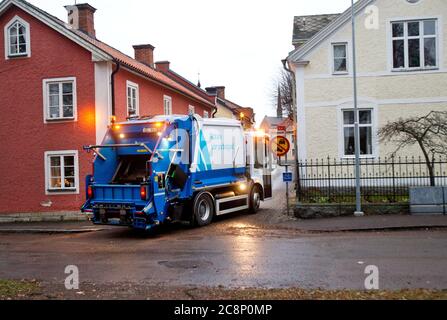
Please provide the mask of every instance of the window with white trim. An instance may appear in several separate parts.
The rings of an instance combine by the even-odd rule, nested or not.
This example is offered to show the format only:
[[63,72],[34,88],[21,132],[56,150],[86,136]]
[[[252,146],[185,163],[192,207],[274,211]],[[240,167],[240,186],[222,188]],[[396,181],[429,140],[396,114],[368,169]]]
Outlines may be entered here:
[[344,74],[348,73],[348,49],[347,43],[334,43],[333,45],[332,43],[333,55],[333,73],[336,74]]
[[401,21],[392,23],[392,64],[393,70],[432,69],[438,67],[437,38],[437,19],[427,19],[429,20]]
[[46,189],[48,193],[69,192],[79,192],[79,176],[78,151],[59,151],[57,152],[45,152],[46,172]]
[[133,83],[129,81],[127,83],[127,113],[128,117],[131,117],[138,116],[139,110],[139,88],[138,84]]
[[76,117],[76,78],[61,78],[59,79],[45,79],[43,82],[44,89],[45,119],[46,121],[65,120],[74,120]]
[[30,27],[28,23],[16,15],[5,27],[5,44],[6,56],[7,58],[24,57],[30,57]]
[[209,112],[208,111],[204,111],[203,116],[205,118],[209,118]]
[[[359,120],[360,142],[360,154],[364,156],[371,156],[374,154],[373,141],[374,128],[373,127],[373,109],[359,109]],[[344,153],[343,155],[347,157],[355,155],[355,127],[354,110],[350,109],[350,110],[344,109],[346,110],[342,110],[343,116],[343,125]]]
[[188,114],[190,115],[194,115],[195,113],[195,107],[191,105],[189,105],[188,110]]
[[168,96],[164,96],[164,114],[167,115],[172,115],[172,98]]

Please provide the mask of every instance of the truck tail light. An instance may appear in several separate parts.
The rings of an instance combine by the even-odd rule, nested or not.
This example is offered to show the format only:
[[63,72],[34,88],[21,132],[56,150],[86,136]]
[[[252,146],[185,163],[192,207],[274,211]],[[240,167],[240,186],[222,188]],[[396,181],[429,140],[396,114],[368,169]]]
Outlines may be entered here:
[[146,185],[142,185],[140,188],[140,192],[141,200],[145,200],[143,201],[147,200],[147,187]]
[[88,199],[92,199],[93,197],[93,189],[92,185],[89,185],[87,189],[87,193]]

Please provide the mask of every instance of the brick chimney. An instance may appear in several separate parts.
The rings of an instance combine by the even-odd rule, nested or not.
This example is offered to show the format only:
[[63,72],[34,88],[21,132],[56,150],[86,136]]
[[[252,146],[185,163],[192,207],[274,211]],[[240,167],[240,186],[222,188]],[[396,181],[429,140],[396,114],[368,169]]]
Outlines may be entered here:
[[168,61],[160,61],[155,63],[156,67],[157,70],[163,72],[168,72],[170,68],[170,62]]
[[94,14],[96,11],[96,9],[90,5],[86,3],[82,4],[65,6],[68,12],[68,24],[74,29],[79,30],[94,38],[96,37],[96,33],[94,23]]
[[140,62],[146,65],[153,67],[154,65],[154,51],[155,47],[149,44],[144,44],[146,45],[137,45],[133,46],[135,53],[135,59]]
[[217,95],[217,97],[221,99],[225,99],[225,86],[219,86],[215,87],[209,87],[205,89],[209,94],[213,95]]

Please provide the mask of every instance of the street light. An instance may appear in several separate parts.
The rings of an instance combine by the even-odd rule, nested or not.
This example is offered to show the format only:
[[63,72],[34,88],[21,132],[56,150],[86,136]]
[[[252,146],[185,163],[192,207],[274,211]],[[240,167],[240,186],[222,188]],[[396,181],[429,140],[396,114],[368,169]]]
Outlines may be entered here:
[[355,132],[354,136],[355,142],[355,164],[356,186],[356,210],[354,214],[355,216],[360,217],[365,216],[362,210],[361,201],[361,182],[360,177],[361,173],[360,162],[360,142],[359,119],[358,99],[357,94],[357,81],[356,58],[356,47],[355,24],[355,17],[354,0],[351,0],[352,40],[353,62],[353,80],[354,102],[354,112]]

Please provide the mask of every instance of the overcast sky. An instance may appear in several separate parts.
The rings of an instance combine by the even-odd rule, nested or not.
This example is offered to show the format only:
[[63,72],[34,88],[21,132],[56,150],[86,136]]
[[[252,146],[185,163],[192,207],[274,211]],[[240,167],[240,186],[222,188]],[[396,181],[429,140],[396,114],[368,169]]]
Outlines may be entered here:
[[[132,45],[149,43],[155,46],[155,61],[167,60],[171,61],[171,68],[193,82],[197,82],[199,71],[202,87],[225,85],[227,98],[243,106],[255,108],[259,125],[265,115],[275,115],[276,113],[271,101],[271,94],[275,79],[281,67],[281,61],[293,48],[292,43],[293,16],[342,12],[350,6],[350,0],[178,0],[78,0],[78,4],[87,2],[96,8],[95,23],[98,38],[133,57]],[[67,15],[63,5],[74,4],[75,0],[28,0],[34,4],[65,21]]]

